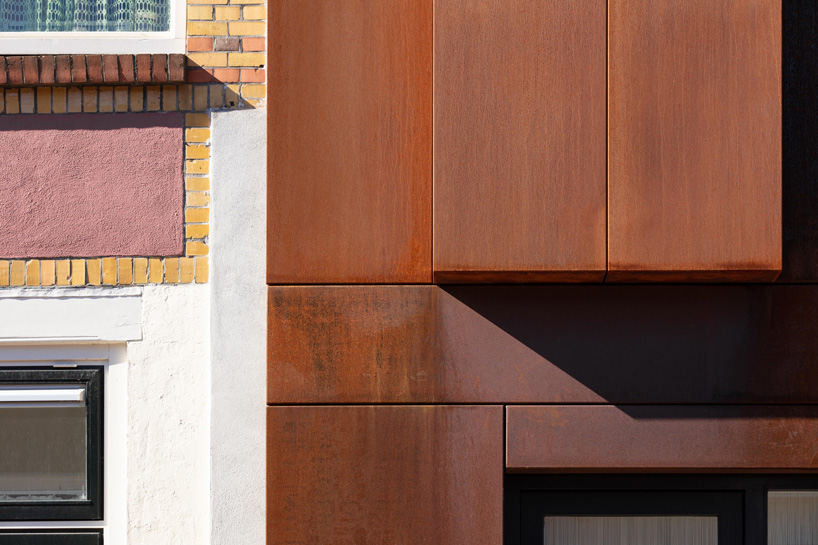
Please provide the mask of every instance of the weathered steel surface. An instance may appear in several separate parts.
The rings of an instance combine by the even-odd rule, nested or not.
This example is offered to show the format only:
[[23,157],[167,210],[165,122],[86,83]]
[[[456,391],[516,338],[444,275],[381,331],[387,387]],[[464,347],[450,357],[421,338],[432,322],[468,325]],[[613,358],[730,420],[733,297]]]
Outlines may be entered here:
[[277,287],[269,289],[269,403],[570,403],[593,402],[628,403],[818,403],[818,286],[461,286],[444,289],[435,286]]
[[609,236],[607,281],[773,281],[782,268],[781,143],[781,0],[701,0],[669,1],[613,0],[609,1]]
[[681,406],[677,405],[653,406],[573,406],[557,405],[553,406],[516,406],[507,408],[507,427],[506,464],[509,469],[521,470],[544,469],[557,471],[618,470],[798,470],[818,468],[818,406]]
[[282,0],[269,4],[268,223],[268,283],[394,283],[431,281],[432,87],[433,12],[431,0],[364,1]]
[[606,0],[590,0],[581,2],[512,0],[485,2],[470,0],[436,0],[435,5],[435,98],[434,265],[436,282],[521,282],[602,281],[606,266]]
[[268,407],[268,449],[267,498],[268,545],[314,545],[348,543],[395,545],[502,545],[503,436],[503,408],[498,406],[374,406],[314,407]]

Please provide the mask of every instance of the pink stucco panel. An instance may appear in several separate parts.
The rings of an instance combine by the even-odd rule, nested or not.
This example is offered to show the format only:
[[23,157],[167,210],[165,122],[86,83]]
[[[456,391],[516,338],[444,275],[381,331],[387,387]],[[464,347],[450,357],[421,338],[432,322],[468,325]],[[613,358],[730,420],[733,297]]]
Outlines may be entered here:
[[23,115],[0,117],[0,153],[3,171],[0,190],[0,258],[47,258],[113,256],[164,256],[181,254],[183,249],[183,113],[154,114]]

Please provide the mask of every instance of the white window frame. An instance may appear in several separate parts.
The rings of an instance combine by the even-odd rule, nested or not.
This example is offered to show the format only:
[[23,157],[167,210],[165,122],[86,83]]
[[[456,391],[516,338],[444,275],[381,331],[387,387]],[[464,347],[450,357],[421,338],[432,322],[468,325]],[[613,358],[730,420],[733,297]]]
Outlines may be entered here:
[[164,54],[185,53],[186,25],[186,0],[170,0],[171,7],[170,20],[170,30],[165,32],[0,32],[0,55],[40,55],[63,54]]
[[9,367],[70,368],[77,365],[100,365],[104,367],[103,422],[103,519],[98,521],[0,521],[0,529],[67,529],[102,529],[106,545],[125,545],[127,541],[127,453],[126,449],[128,416],[127,407],[127,352],[125,343],[100,344],[28,343],[7,343],[0,341],[0,368]]
[[70,367],[78,365],[98,365],[103,367],[103,519],[99,521],[0,521],[0,529],[102,529],[105,545],[126,545],[128,528],[128,471],[127,450],[129,406],[128,397],[128,342],[142,340],[142,289],[134,287],[83,289],[53,288],[46,290],[23,288],[7,288],[0,291],[0,367]]

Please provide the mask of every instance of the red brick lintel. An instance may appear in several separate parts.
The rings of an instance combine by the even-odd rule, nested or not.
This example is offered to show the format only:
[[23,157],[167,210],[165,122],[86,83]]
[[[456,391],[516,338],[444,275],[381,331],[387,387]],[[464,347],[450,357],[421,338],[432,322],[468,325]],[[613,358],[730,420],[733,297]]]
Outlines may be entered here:
[[180,83],[185,81],[186,56],[182,54],[141,54],[139,55],[53,55],[31,56],[0,56],[0,85],[27,86],[40,85],[81,84],[86,85],[109,84],[126,84],[160,82],[167,83]]

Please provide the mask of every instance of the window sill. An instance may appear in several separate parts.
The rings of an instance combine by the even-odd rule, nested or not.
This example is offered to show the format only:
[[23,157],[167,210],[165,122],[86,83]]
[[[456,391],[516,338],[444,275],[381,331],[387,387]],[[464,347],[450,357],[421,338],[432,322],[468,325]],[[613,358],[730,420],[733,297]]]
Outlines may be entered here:
[[0,56],[0,86],[23,86],[65,84],[79,85],[98,84],[126,84],[159,82],[176,83],[185,81],[185,54],[159,54],[115,55],[104,55],[52,55],[30,56]]
[[157,33],[141,32],[110,32],[106,33],[92,32],[0,32],[0,53],[7,55],[54,55],[63,53],[78,54],[176,54],[185,52],[184,28],[179,32],[161,32]]

